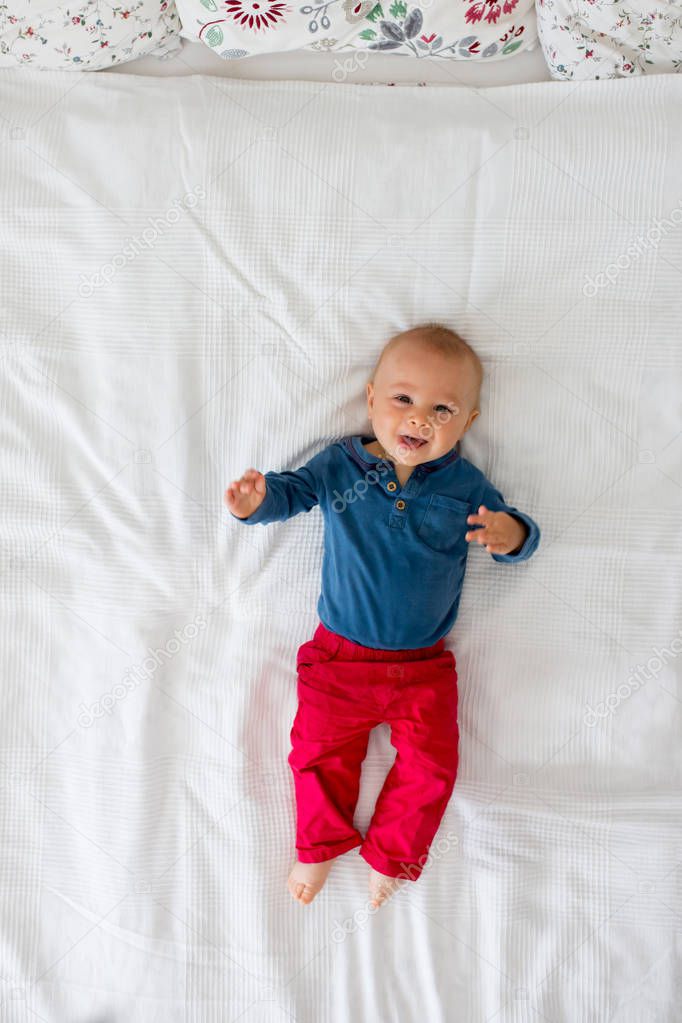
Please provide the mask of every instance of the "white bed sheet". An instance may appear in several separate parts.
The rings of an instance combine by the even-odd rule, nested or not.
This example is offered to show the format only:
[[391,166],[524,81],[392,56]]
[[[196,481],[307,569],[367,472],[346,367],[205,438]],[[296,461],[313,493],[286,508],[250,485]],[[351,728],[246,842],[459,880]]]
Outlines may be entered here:
[[[672,76],[596,83],[528,85],[482,90],[220,81],[204,76],[156,79],[109,73],[79,76],[23,70],[0,73],[2,216],[2,615],[0,1017],[3,1023],[374,1023],[654,1023],[679,1020],[681,887],[680,602],[682,226],[677,225],[682,81]],[[423,877],[374,915],[367,913],[366,866],[355,851],[341,858],[312,907],[295,905],[285,886],[294,853],[293,785],[286,759],[295,705],[295,652],[316,627],[323,531],[319,511],[246,532],[222,507],[223,487],[244,468],[297,468],[330,440],[366,429],[364,382],[385,337],[426,317],[450,322],[475,344],[486,368],[482,413],[461,450],[540,525],[544,537],[534,559],[512,569],[472,549],[459,617],[448,639],[460,672],[460,776]],[[364,831],[393,754],[386,725],[372,733],[355,823]],[[664,217],[661,237],[599,287],[597,276]],[[649,667],[639,686],[631,678],[638,663]]]
[[[345,81],[352,84],[376,82],[380,83],[415,84],[422,82],[432,85],[464,85],[474,87],[527,83],[552,79],[540,46],[536,41],[534,48],[508,58],[499,60],[449,61],[433,59],[418,59],[397,55],[368,53],[366,63],[355,68]],[[128,62],[112,69],[115,73],[148,75],[159,77],[185,75],[199,73],[213,76],[254,80],[275,80],[291,79],[337,83],[339,62],[346,58],[343,54],[305,53],[290,52],[229,61],[221,58],[202,42],[183,40],[182,52],[175,57],[166,59],[147,57]]]

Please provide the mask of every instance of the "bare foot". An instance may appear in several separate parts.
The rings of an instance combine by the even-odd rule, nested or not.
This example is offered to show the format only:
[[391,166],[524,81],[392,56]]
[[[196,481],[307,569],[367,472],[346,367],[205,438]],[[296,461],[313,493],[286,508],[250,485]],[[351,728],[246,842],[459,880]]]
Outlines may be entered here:
[[290,873],[288,880],[288,887],[293,897],[303,904],[309,904],[322,888],[333,864],[333,858],[319,863],[302,863],[297,861]]
[[392,877],[382,874],[373,868],[370,868],[369,879],[369,888],[372,906],[376,908],[388,899],[406,883],[406,879]]

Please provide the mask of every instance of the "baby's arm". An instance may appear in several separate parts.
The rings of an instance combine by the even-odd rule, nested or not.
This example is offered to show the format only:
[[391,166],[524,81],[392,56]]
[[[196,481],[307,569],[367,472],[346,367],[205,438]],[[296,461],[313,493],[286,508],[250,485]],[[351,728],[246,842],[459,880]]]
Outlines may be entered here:
[[241,478],[232,482],[225,492],[225,502],[232,516],[245,524],[265,524],[276,521],[283,521],[302,512],[308,512],[318,503],[321,485],[319,473],[323,467],[323,451],[305,465],[294,471],[286,470],[281,472],[269,471],[264,474],[253,468],[246,471]]
[[495,561],[515,563],[529,559],[537,548],[540,540],[540,529],[531,517],[505,502],[501,493],[484,477],[485,484],[475,504],[477,514],[470,515],[466,521],[473,526],[480,524],[481,528],[473,528],[467,535],[468,539],[491,547],[491,556]]

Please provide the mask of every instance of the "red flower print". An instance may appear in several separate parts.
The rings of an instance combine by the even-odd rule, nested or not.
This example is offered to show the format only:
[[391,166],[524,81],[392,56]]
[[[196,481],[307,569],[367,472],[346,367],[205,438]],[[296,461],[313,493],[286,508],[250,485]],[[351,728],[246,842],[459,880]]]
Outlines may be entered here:
[[593,55],[594,50],[586,50],[585,53],[585,58],[591,58]]
[[437,34],[433,33],[429,36],[423,35],[419,38],[426,43],[430,43],[435,39],[436,35]]
[[467,10],[465,17],[466,23],[472,23],[484,20],[492,24],[496,23],[501,13],[501,5],[495,0],[481,0],[481,2],[476,3]]
[[508,14],[512,12],[517,5],[518,0],[505,0],[504,4],[502,9],[504,14]]
[[280,0],[226,0],[225,4],[227,13],[231,17],[242,27],[247,27],[256,31],[269,28],[283,20],[286,4]]
[[123,19],[127,19],[130,15],[130,11],[123,11],[122,13],[121,11],[121,16]]

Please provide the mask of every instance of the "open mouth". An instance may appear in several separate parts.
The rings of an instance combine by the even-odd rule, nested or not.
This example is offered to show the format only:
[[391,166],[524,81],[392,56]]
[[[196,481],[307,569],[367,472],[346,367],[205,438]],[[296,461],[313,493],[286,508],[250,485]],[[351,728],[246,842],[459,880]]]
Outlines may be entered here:
[[427,442],[422,439],[406,435],[399,435],[399,439],[402,444],[412,450],[419,448]]

